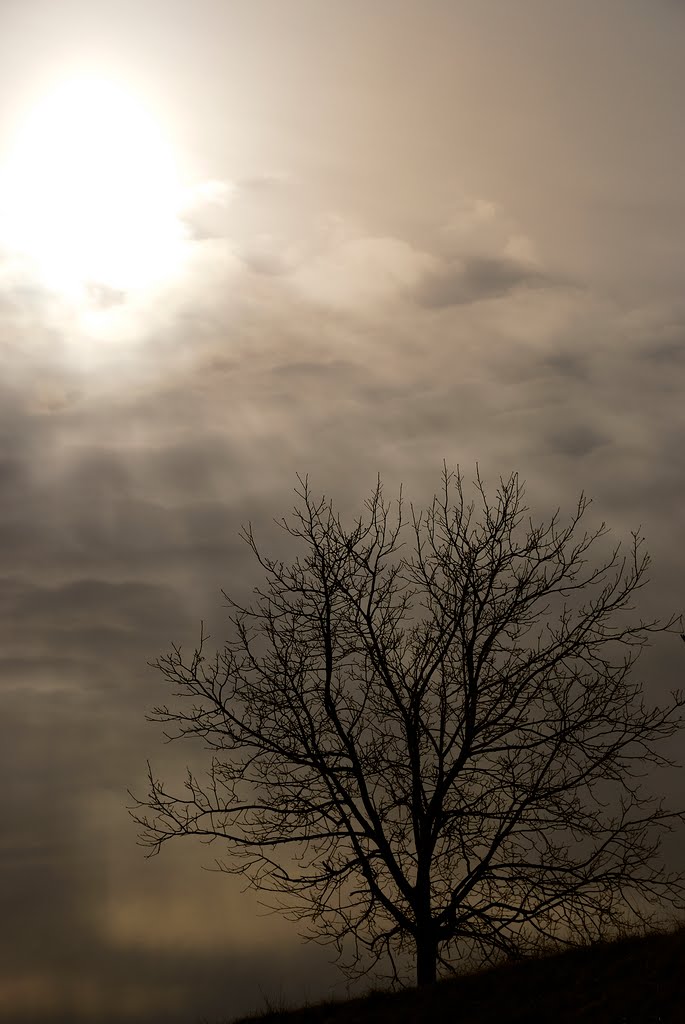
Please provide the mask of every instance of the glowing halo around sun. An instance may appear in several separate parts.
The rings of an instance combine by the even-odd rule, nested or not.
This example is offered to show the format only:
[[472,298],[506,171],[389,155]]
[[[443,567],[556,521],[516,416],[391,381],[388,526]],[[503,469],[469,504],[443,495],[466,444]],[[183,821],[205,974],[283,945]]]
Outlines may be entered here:
[[118,290],[141,289],[165,280],[177,270],[183,258],[185,233],[178,215],[182,202],[182,189],[173,152],[154,117],[121,84],[95,76],[84,75],[62,81],[29,111],[0,166],[0,241],[6,249],[20,255],[45,286],[69,297],[86,297],[93,288]]

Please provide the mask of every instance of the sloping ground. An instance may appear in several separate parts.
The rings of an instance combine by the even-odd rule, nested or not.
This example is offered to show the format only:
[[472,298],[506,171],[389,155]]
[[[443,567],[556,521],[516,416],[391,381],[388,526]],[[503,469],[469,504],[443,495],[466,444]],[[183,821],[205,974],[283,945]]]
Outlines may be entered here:
[[244,1018],[235,1024],[335,1024],[685,1024],[685,926],[675,931],[625,939],[513,964],[444,981],[425,991],[411,990],[394,993],[374,993],[363,998]]

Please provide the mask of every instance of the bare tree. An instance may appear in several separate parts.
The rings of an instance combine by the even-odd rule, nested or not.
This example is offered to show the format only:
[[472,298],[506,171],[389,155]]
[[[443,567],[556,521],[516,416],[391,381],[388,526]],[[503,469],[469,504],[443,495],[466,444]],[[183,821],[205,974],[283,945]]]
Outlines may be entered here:
[[177,835],[221,841],[220,870],[243,874],[281,910],[312,921],[312,935],[334,942],[347,966],[374,963],[388,953],[396,978],[407,955],[415,958],[417,983],[429,983],[468,952],[482,959],[521,952],[541,941],[576,942],[607,934],[666,905],[683,908],[684,885],[659,860],[660,837],[683,818],[644,792],[641,778],[650,767],[673,763],[654,748],[681,728],[685,698],[677,691],[665,706],[648,706],[631,669],[653,632],[675,631],[676,619],[645,621],[634,614],[633,598],[644,584],[649,561],[637,532],[626,550],[607,547],[605,525],[590,531],[580,524],[590,502],[583,495],[564,526],[558,513],[539,526],[529,516],[517,475],[501,481],[491,501],[478,474],[472,502],[465,500],[462,475],[444,470],[440,495],[422,512],[384,501],[380,481],[358,520],[347,530],[329,500],[313,498],[306,478],[296,491],[299,501],[290,519],[278,521],[301,552],[289,565],[261,554],[250,526],[242,532],[267,578],[247,607],[228,599],[231,637],[217,654],[206,656],[206,635],[189,659],[178,646],[155,663],[182,700],[153,710],[150,719],[167,725],[169,738],[200,738],[212,755],[206,774],[188,773],[180,794],[171,793],[149,768],[149,793],[132,811],[152,854]]

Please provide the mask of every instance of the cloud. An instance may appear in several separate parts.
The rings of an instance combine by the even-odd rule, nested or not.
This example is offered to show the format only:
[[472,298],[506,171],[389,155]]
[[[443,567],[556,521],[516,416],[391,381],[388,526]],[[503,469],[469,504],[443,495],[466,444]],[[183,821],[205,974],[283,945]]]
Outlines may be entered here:
[[[503,296],[520,287],[546,287],[555,283],[552,275],[542,269],[533,241],[493,201],[461,195],[453,202],[442,223],[428,228],[415,237],[377,233],[355,215],[331,207],[323,196],[287,174],[264,174],[234,182],[207,182],[191,191],[184,218],[193,245],[221,242],[244,269],[258,277],[279,278],[307,302],[342,311],[361,311],[393,301],[414,301],[427,308],[462,305]],[[238,287],[250,290],[249,280],[243,280]]]
[[229,214],[229,207],[236,190],[235,183],[222,180],[207,180],[196,184],[187,189],[180,215],[180,219],[192,240],[198,241],[225,237],[226,229],[226,221]]
[[403,295],[416,285],[424,274],[439,267],[438,261],[411,241],[396,236],[375,234],[355,218],[328,207],[302,183],[284,174],[265,174],[239,181],[226,193],[218,184],[198,189],[184,217],[194,241],[223,239],[248,272],[258,276],[281,278],[304,300],[320,306],[343,310],[364,309]]
[[563,283],[543,267],[533,240],[496,204],[489,200],[463,194],[454,201],[443,223],[432,234],[430,248],[435,257],[434,265],[426,270],[413,292],[414,299],[423,307],[435,309],[452,306],[460,306],[503,297],[521,288],[544,288]]
[[560,429],[552,431],[547,440],[550,450],[554,453],[561,455],[578,458],[582,457],[594,452],[601,447],[610,443],[610,438],[592,426],[585,424],[574,424],[565,429]]
[[290,279],[304,297],[314,302],[344,309],[353,309],[393,299],[411,290],[435,262],[429,254],[419,251],[403,240],[390,237],[359,237],[345,239],[335,243],[317,259],[303,264]]
[[415,296],[420,305],[431,308],[460,305],[501,297],[520,287],[541,287],[549,284],[549,280],[536,267],[504,257],[472,257],[451,263],[425,275],[415,290]]

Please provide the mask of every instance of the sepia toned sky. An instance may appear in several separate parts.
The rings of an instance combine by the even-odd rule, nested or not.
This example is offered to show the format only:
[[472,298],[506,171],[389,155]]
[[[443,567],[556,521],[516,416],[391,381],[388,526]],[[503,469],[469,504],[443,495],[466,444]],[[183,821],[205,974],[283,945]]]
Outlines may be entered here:
[[[265,547],[284,545],[271,520],[290,510],[298,471],[352,515],[382,473],[389,494],[400,484],[417,503],[430,498],[444,459],[472,477],[477,460],[486,483],[517,470],[536,513],[568,508],[583,489],[620,540],[641,525],[654,563],[642,608],[665,615],[684,608],[685,563],[685,4],[671,0],[231,0],[1,0],[0,19],[0,1021],[192,1022],[246,1013],[271,1001],[321,998],[339,978],[323,949],[300,942],[295,927],[265,914],[235,880],[200,870],[212,857],[188,842],[146,861],[126,811],[127,789],[143,788],[146,758],[173,775],[184,760],[143,717],[166,693],[148,663],[175,642],[194,644],[202,617],[219,643],[224,621],[220,588],[243,597],[260,579],[237,530],[250,518]],[[666,636],[643,662],[647,693],[655,698],[683,682],[683,646]],[[659,783],[683,800],[681,775]],[[668,851],[675,862],[685,846],[682,836]]]

